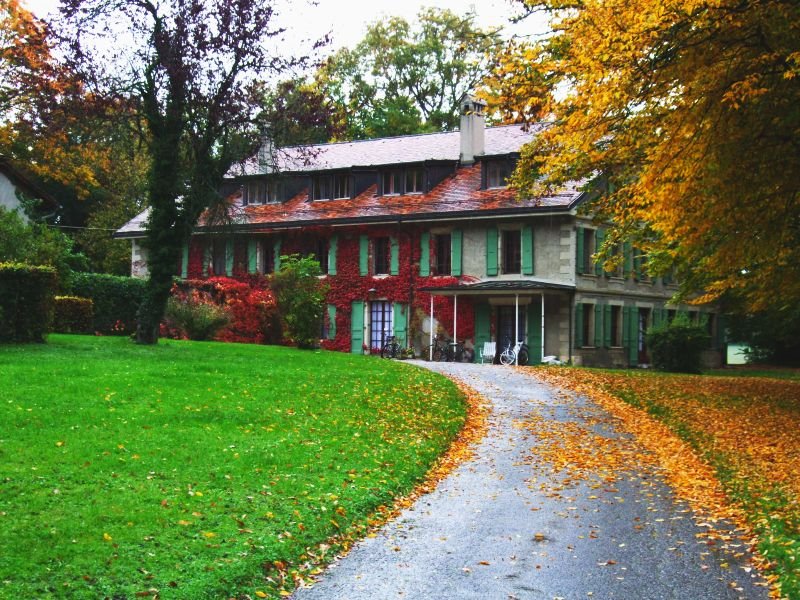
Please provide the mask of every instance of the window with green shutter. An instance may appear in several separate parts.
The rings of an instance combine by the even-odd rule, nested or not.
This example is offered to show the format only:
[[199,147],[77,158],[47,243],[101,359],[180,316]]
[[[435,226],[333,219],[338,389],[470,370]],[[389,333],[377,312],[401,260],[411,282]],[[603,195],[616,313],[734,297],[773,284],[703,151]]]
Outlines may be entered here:
[[463,236],[462,231],[458,229],[454,229],[451,233],[451,275],[456,276],[462,276],[462,244]]
[[489,227],[486,231],[486,270],[487,276],[498,276],[498,230],[494,227]]
[[360,275],[365,276],[369,274],[369,239],[367,235],[361,235],[359,238],[359,271]]
[[351,353],[358,354],[363,354],[364,334],[364,301],[353,301],[351,307]]
[[522,227],[521,240],[521,246],[522,274],[530,276],[534,274],[534,240],[533,227],[530,225],[526,225]]
[[336,335],[336,306],[332,304],[328,304],[327,306],[328,326],[327,331],[329,340],[335,339]]
[[430,232],[423,232],[420,237],[420,276],[426,277],[430,275]]
[[337,275],[337,258],[338,236],[334,235],[329,238],[328,255],[328,275]]

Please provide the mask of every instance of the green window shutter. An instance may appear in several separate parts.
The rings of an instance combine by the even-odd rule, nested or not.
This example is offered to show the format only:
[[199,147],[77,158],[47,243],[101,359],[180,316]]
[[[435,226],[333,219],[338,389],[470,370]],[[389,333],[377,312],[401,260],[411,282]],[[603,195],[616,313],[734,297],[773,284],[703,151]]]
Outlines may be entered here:
[[252,238],[248,240],[247,254],[248,262],[248,273],[253,274],[257,273],[257,241]]
[[353,301],[351,307],[351,353],[360,354],[363,352],[364,335],[364,301]]
[[632,245],[628,242],[623,243],[623,274],[625,279],[629,278],[633,272],[634,267],[633,256],[633,250]]
[[463,235],[461,229],[456,229],[451,232],[451,276],[462,276],[462,249]]
[[634,247],[633,252],[634,275],[636,280],[642,280],[644,271],[643,266],[643,257],[640,250]]
[[612,305],[603,305],[603,347],[610,348],[612,344],[612,333],[611,329],[612,325]]
[[603,306],[599,304],[595,304],[594,309],[594,346],[599,348],[603,346],[603,326],[604,322],[603,315]]
[[480,303],[475,305],[475,344],[476,352],[483,349],[484,342],[490,342],[490,305],[487,303]]
[[335,339],[336,335],[336,306],[332,304],[327,304],[328,324],[328,339],[331,340]]
[[534,240],[533,235],[533,227],[529,225],[524,225],[521,232],[522,274],[525,275],[534,275],[534,253],[533,244]]
[[226,240],[225,254],[226,264],[225,268],[226,274],[229,277],[233,275],[234,257],[234,241],[231,239]]
[[[598,228],[595,231],[595,251],[600,253],[604,240],[605,234],[604,230]],[[603,275],[604,271],[602,262],[598,261],[595,264],[595,274],[599,276]]]
[[635,365],[638,363],[638,343],[639,339],[638,330],[638,310],[634,307],[628,307],[628,319],[627,321],[628,341],[627,345],[629,354],[629,365]]
[[359,238],[359,271],[362,276],[368,275],[369,269],[368,270],[369,256],[369,239],[367,235],[361,235]]
[[577,227],[576,232],[576,274],[584,274],[584,263],[583,259],[584,255],[584,227]]
[[399,275],[399,243],[397,238],[391,236],[390,241],[390,275]]
[[328,275],[337,275],[337,266],[336,264],[337,258],[338,236],[334,235],[329,239],[328,267]]
[[274,266],[274,271],[276,272],[280,271],[281,263],[281,242],[280,238],[276,238],[273,244]]
[[189,247],[188,240],[184,245],[182,250],[181,269],[181,278],[186,279],[188,276]]
[[494,227],[489,227],[486,231],[486,270],[487,276],[498,276],[498,230]]
[[208,239],[204,251],[201,277],[207,277],[213,260],[213,243],[211,239]]
[[577,303],[575,309],[575,347],[578,348],[582,347],[584,345],[583,332],[583,315],[584,307],[582,303]]
[[405,348],[407,344],[407,324],[408,306],[405,304],[397,303],[393,303],[393,333],[401,347]]
[[537,298],[533,296],[531,304],[528,306],[527,323],[527,333],[529,356],[529,360],[530,364],[537,364],[542,362],[542,333],[541,320],[542,314],[541,297]]
[[420,241],[420,276],[426,277],[430,275],[430,232],[424,232],[421,234]]

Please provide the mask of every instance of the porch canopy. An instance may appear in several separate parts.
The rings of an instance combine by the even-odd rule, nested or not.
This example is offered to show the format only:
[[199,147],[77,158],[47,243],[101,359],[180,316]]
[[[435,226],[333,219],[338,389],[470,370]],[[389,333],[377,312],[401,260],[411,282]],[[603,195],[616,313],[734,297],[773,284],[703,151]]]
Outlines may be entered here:
[[[514,339],[519,341],[519,305],[520,297],[527,298],[539,297],[541,302],[541,341],[540,356],[544,357],[544,343],[545,339],[544,330],[545,324],[544,297],[546,292],[574,292],[575,285],[561,284],[538,280],[526,279],[524,280],[504,280],[482,281],[471,283],[461,283],[449,286],[432,286],[420,288],[420,291],[431,294],[430,311],[431,324],[434,320],[434,313],[433,296],[452,296],[454,300],[453,313],[453,338],[457,341],[458,296],[482,297],[499,297],[514,298],[515,314]],[[433,338],[434,334],[432,325],[430,331],[430,346],[432,355]],[[428,360],[433,360],[431,355]]]

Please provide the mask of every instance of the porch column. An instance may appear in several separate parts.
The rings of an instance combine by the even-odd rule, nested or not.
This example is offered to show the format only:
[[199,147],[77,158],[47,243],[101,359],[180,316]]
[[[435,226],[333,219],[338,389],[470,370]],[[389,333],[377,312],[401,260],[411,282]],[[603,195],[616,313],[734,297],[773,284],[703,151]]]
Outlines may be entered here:
[[[513,341],[512,348],[515,348],[519,338],[519,295],[515,293],[515,336]],[[518,352],[515,355],[515,365],[518,365]]]
[[434,303],[433,296],[431,293],[430,300],[430,309],[429,332],[429,361],[432,361],[433,347],[433,340],[434,336],[433,327]]
[[453,341],[456,342],[458,341],[457,332],[457,299],[458,297],[456,293],[454,296],[454,304],[453,327]]
[[544,352],[545,342],[545,316],[544,312],[545,310],[544,292],[541,293],[541,349],[540,356],[542,360],[545,356]]

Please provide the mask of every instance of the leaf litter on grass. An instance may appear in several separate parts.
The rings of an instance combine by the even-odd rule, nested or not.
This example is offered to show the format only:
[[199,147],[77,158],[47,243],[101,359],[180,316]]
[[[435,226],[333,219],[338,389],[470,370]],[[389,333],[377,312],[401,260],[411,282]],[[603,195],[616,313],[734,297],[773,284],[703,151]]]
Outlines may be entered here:
[[[748,380],[723,378],[667,376],[668,380],[651,373],[642,374],[616,373],[583,369],[539,368],[523,371],[557,387],[589,398],[610,414],[618,427],[635,438],[633,447],[624,437],[611,444],[587,427],[571,424],[561,427],[535,417],[528,426],[547,443],[536,448],[553,463],[553,469],[566,475],[564,481],[594,479],[593,486],[615,481],[627,462],[655,465],[678,497],[691,505],[697,524],[706,528],[700,537],[740,555],[742,545],[750,548],[753,559],[770,584],[771,597],[796,597],[798,544],[797,529],[800,474],[798,470],[800,383],[788,381]],[[762,514],[735,492],[736,482],[764,494],[771,488],[786,499],[779,514]],[[794,535],[778,536],[770,519],[786,523]],[[725,460],[723,481],[711,459]],[[667,418],[668,424],[654,418],[645,408]],[[789,567],[776,564],[775,554]],[[734,524],[734,533],[724,523]]]

